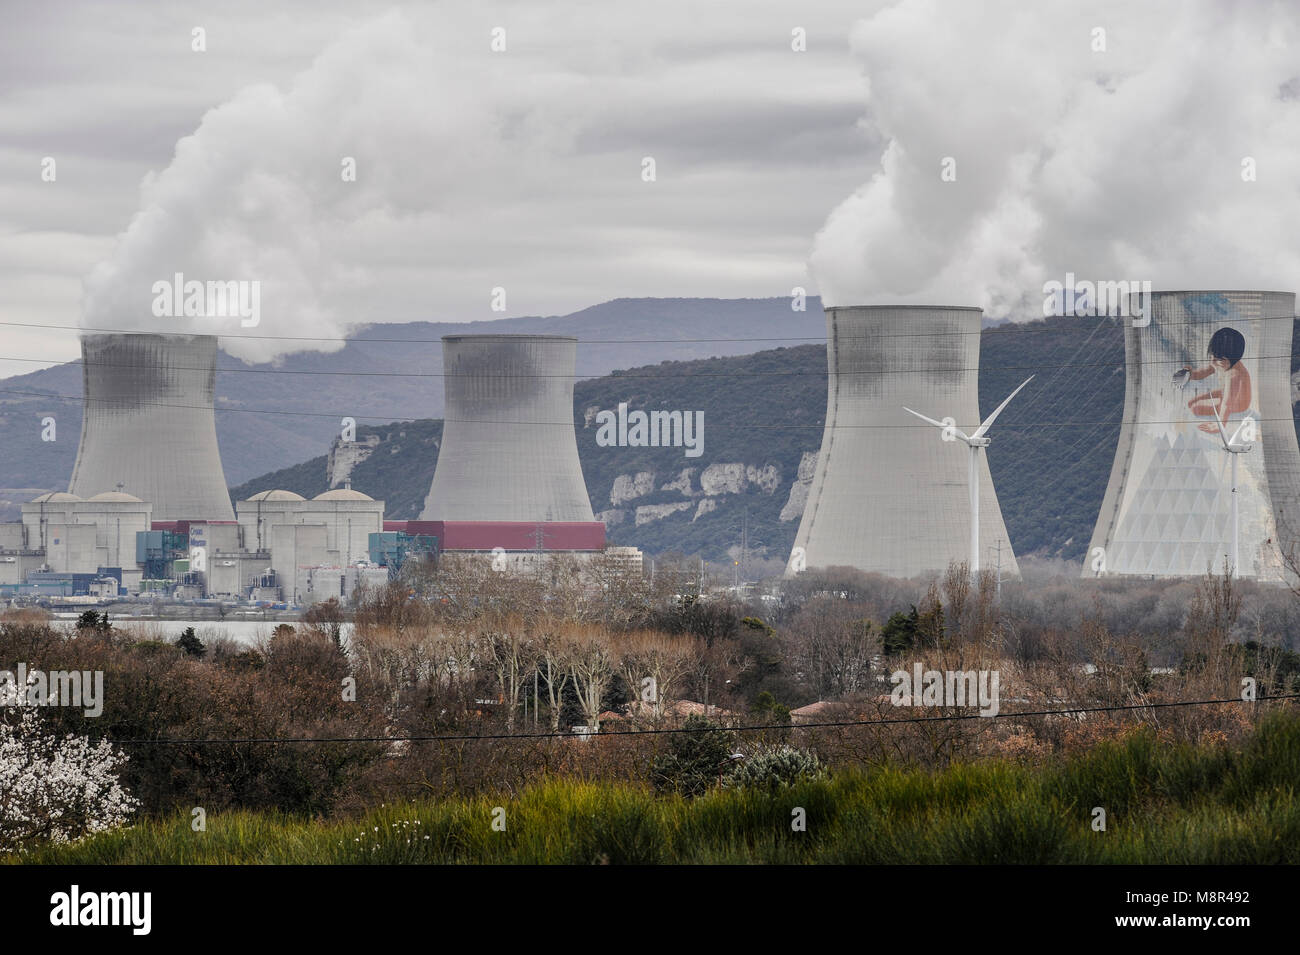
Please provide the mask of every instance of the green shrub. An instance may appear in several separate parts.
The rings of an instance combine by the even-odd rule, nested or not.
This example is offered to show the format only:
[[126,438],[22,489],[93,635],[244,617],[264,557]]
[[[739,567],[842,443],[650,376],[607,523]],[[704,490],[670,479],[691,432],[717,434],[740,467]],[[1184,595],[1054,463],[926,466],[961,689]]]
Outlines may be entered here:
[[[999,761],[954,765],[938,772],[892,767],[869,771],[837,769],[833,775],[770,788],[726,786],[687,800],[624,782],[553,779],[509,792],[390,804],[333,819],[314,818],[311,808],[290,814],[234,808],[209,812],[207,832],[195,836],[187,807],[68,845],[44,845],[0,862],[53,864],[320,863],[501,863],[910,864],[1294,864],[1300,861],[1300,806],[1292,773],[1299,721],[1295,714],[1279,714],[1241,745],[1149,750],[1147,739],[1132,739],[1103,753],[1065,760],[1060,767],[1028,767]],[[704,748],[683,746],[674,754],[683,764],[699,756],[694,778],[706,777]],[[695,738],[726,742],[728,732],[696,719]],[[1109,802],[1106,830],[1093,829],[1091,811],[1099,795]],[[492,826],[497,807],[504,810],[505,827]],[[1197,785],[1195,798],[1185,798],[1184,788]],[[1224,772],[1225,751],[1236,768]],[[806,819],[806,828],[793,828],[795,817]]]
[[677,793],[687,797],[694,797],[703,793],[734,770],[735,735],[719,725],[697,714],[687,718],[682,732],[671,735],[667,752],[655,758],[651,768],[651,777],[655,790],[660,793]]
[[798,782],[825,778],[826,772],[815,755],[811,752],[787,745],[761,750],[750,756],[742,762],[726,777],[725,784],[733,788],[753,788],[775,790],[791,786]]
[[92,609],[83,612],[79,617],[75,627],[78,632],[89,631],[100,633],[106,633],[112,629],[107,611],[102,614]]
[[155,654],[173,650],[177,647],[175,645],[162,640],[144,639],[135,642],[131,644],[132,649],[138,652],[148,654]]
[[881,631],[882,648],[887,656],[894,656],[912,649],[916,642],[918,612],[914,606],[909,614],[895,612],[886,622]]
[[194,627],[187,627],[176,642],[176,646],[187,655],[202,659],[206,651],[204,644],[197,636]]

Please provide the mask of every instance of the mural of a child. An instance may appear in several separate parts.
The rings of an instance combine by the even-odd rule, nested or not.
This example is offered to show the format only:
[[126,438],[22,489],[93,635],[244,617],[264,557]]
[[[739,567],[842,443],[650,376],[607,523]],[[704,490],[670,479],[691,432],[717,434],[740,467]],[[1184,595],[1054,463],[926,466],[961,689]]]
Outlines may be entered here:
[[[1249,411],[1252,398],[1251,377],[1245,366],[1240,363],[1245,350],[1245,338],[1238,330],[1225,326],[1214,333],[1208,347],[1209,364],[1199,369],[1193,369],[1190,365],[1184,366],[1191,380],[1200,380],[1216,373],[1222,377],[1222,387],[1198,394],[1186,403],[1195,416],[1214,418],[1218,414],[1226,423],[1231,415]],[[1217,422],[1199,424],[1199,430],[1212,434],[1218,432]]]

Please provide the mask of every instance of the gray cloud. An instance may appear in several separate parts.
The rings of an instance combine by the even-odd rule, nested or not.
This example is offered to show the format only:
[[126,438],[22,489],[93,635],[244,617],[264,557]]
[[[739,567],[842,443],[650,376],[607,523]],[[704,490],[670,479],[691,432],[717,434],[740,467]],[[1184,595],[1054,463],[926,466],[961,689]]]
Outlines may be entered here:
[[[461,320],[499,317],[487,307],[492,286],[508,288],[508,315],[567,312],[622,295],[768,296],[807,283],[807,241],[831,205],[854,186],[879,141],[854,125],[863,91],[846,36],[862,4],[835,1],[809,10],[771,1],[746,5],[743,18],[733,8],[677,2],[652,6],[547,4],[405,6],[383,16],[360,16],[353,4],[158,5],[55,3],[26,12],[0,42],[0,81],[13,91],[0,105],[0,209],[5,209],[0,249],[39,249],[39,258],[0,255],[0,310],[5,320],[173,331],[185,325],[150,314],[151,285],[177,271],[198,279],[256,279],[262,281],[264,334],[341,335],[354,323],[415,318]],[[251,359],[274,357],[284,343],[231,341],[233,351]],[[43,336],[49,358],[72,357],[76,339],[67,332]],[[36,176],[41,155],[59,157],[59,182],[42,184]],[[208,53],[188,50],[190,25],[208,29]],[[488,50],[489,29],[507,27],[508,53]],[[358,182],[340,183],[339,159],[357,157]],[[640,181],[643,154],[660,161],[658,182]],[[790,51],[792,27],[808,28],[808,53]],[[235,331],[219,322],[201,330]]]

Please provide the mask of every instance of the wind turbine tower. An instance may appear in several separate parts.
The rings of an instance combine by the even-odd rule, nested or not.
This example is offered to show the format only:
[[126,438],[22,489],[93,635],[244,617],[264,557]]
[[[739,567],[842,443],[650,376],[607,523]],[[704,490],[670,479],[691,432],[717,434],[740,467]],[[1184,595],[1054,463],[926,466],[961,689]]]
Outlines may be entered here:
[[996,419],[1020,390],[1024,388],[1034,376],[1030,376],[1005,399],[970,436],[955,427],[955,419],[949,418],[944,421],[937,421],[911,409],[904,407],[905,411],[942,430],[941,439],[949,441],[959,439],[967,445],[970,451],[968,474],[970,517],[970,546],[969,571],[973,576],[979,572],[979,467],[980,451],[991,444],[991,439],[985,436]]

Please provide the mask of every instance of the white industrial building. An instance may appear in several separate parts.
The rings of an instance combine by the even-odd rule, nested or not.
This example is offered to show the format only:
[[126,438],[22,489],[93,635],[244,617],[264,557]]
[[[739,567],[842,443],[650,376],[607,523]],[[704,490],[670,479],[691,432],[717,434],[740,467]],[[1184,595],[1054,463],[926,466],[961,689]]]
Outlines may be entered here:
[[95,495],[87,500],[66,492],[54,492],[42,495],[23,505],[21,522],[0,524],[0,584],[22,584],[33,570],[72,574],[93,574],[103,567],[122,567],[122,586],[130,590],[139,590],[141,575],[135,564],[136,532],[150,530],[152,509],[150,504],[123,492],[111,491]]
[[346,599],[358,585],[385,582],[388,570],[369,564],[369,535],[384,531],[383,503],[349,487],[327,491],[311,500],[285,490],[265,491],[236,504],[236,521],[152,521],[152,504],[122,491],[105,491],[86,500],[68,492],[50,492],[22,505],[22,521],[0,525],[0,585],[23,586],[33,573],[44,575],[97,576],[110,569],[120,574],[121,589],[128,594],[161,590],[168,580],[181,597],[256,598],[303,605],[334,597]]

